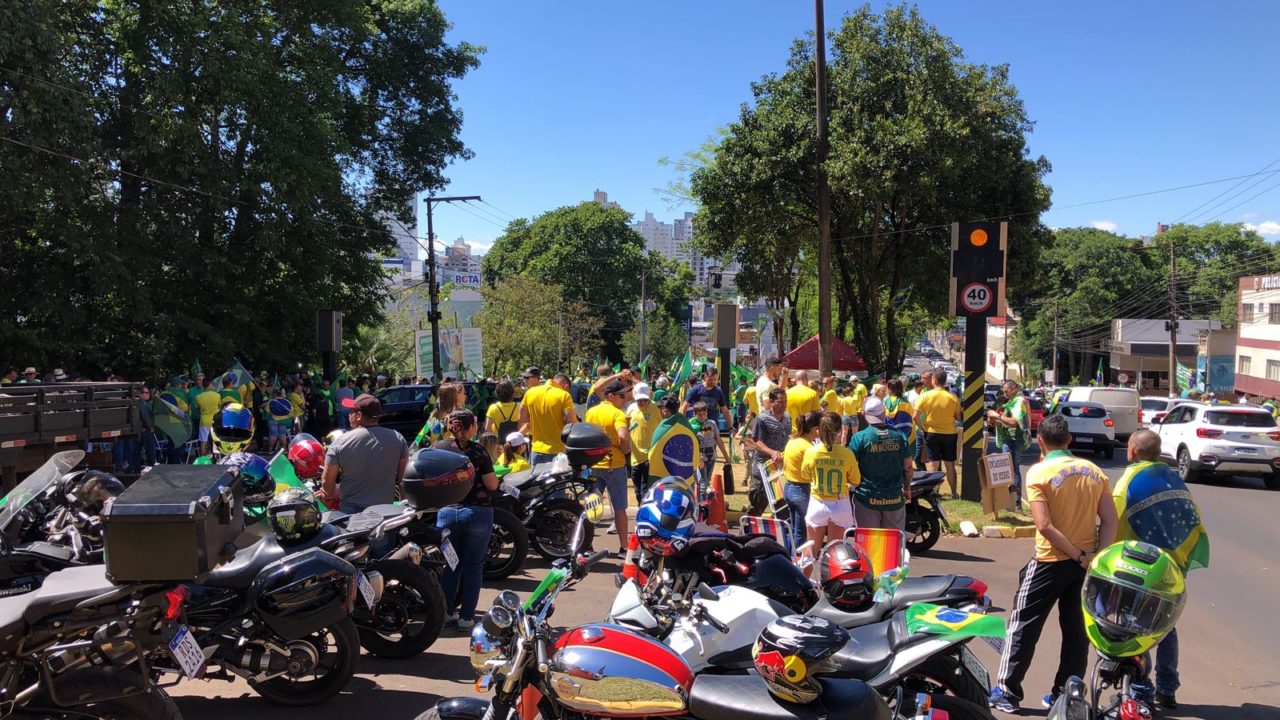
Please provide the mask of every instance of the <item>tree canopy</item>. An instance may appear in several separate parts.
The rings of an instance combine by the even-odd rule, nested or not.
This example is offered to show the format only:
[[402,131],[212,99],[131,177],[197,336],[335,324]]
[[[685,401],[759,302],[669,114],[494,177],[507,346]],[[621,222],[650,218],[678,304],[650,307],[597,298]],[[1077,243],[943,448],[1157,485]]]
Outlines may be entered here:
[[462,119],[450,83],[478,64],[479,47],[445,42],[448,22],[431,0],[330,0],[302,5],[278,0],[197,0],[177,4],[114,0],[100,3],[0,3],[0,158],[6,179],[0,194],[0,315],[0,344],[11,362],[138,375],[186,366],[197,355],[209,361],[237,356],[250,367],[285,367],[314,353],[314,311],[323,308],[343,310],[349,329],[375,321],[384,303],[379,255],[393,248],[379,213],[412,219],[414,192],[441,188],[447,162],[470,156],[458,137]]

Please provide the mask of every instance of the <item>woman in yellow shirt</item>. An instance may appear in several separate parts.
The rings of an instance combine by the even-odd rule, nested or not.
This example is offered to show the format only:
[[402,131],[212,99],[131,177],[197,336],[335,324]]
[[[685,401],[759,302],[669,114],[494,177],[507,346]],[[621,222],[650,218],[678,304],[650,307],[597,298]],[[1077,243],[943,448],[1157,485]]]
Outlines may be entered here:
[[805,518],[809,540],[814,542],[814,553],[820,551],[826,541],[842,539],[845,529],[855,526],[849,491],[860,483],[861,477],[857,461],[851,450],[838,443],[841,431],[841,417],[834,413],[823,413],[819,426],[819,441],[806,451],[802,459],[801,473],[810,484],[810,499]]
[[507,466],[509,474],[529,469],[531,466],[527,458],[529,446],[526,436],[517,431],[507,434],[498,465]]
[[813,446],[818,434],[822,413],[815,411],[803,415],[796,421],[796,430],[788,441],[783,452],[783,471],[784,481],[782,491],[783,497],[790,511],[789,522],[793,548],[797,548],[805,542],[804,519],[809,506],[810,484],[803,472],[802,465],[805,454]]

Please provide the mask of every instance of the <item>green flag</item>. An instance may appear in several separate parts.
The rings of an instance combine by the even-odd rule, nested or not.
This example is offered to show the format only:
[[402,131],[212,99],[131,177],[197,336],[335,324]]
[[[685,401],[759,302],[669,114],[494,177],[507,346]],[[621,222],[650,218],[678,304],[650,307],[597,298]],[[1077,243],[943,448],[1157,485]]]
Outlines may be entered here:
[[194,378],[203,373],[202,367],[197,357],[189,369],[191,378]]
[[948,607],[925,603],[914,603],[906,609],[907,630],[911,633],[930,633],[952,638],[969,637],[981,637],[1004,638],[1007,634],[1006,622],[1003,617],[969,612]]
[[651,358],[651,354],[646,354],[644,358],[640,362],[637,367],[638,370],[642,378],[647,375],[647,369]]
[[1181,363],[1178,363],[1176,370],[1177,381],[1180,387],[1184,389],[1192,389],[1192,371]]
[[[292,464],[287,458],[284,450],[277,452],[268,465],[269,472],[276,484],[276,493],[295,487],[307,488],[306,484],[297,476]],[[328,510],[323,502],[317,501],[322,512]]]
[[671,392],[677,392],[681,387],[692,375],[692,359],[690,350],[686,350],[683,356],[676,361],[672,368],[671,373],[672,380],[670,388]]
[[156,430],[168,438],[174,448],[181,446],[190,439],[191,431],[189,417],[176,405],[160,398],[156,398],[153,402],[153,414]]

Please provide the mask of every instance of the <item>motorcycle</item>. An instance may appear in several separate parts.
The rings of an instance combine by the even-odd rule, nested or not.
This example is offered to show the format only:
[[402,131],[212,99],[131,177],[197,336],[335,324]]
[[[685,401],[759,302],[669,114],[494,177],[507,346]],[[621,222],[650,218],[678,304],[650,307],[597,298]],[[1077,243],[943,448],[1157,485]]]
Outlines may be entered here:
[[59,480],[83,460],[85,453],[78,449],[55,454],[6,496],[0,516],[0,542],[4,543],[0,556],[0,597],[19,595],[39,588],[45,577],[54,572],[74,566],[102,563],[101,526],[96,517],[83,519],[72,513],[58,493]]
[[907,548],[913,553],[920,553],[930,549],[939,541],[943,529],[949,522],[943,510],[938,489],[946,477],[941,471],[914,474],[911,484],[911,499],[905,506],[905,527]]
[[[502,480],[504,493],[495,505],[513,513],[526,528],[531,546],[541,556],[549,562],[569,556],[569,543],[577,518],[583,511],[582,497],[592,488],[587,467],[570,467],[567,456],[560,454],[552,463],[544,463],[529,469],[505,475]],[[591,538],[587,538],[587,547],[591,547]]]
[[[718,585],[733,585],[753,589],[789,608],[792,613],[803,613],[820,601],[816,587],[792,561],[786,549],[769,536],[761,535],[736,536],[717,532],[705,532],[694,536],[675,556],[661,560],[662,565],[673,572],[705,578]],[[646,554],[642,554],[639,567],[648,574],[658,563]]]

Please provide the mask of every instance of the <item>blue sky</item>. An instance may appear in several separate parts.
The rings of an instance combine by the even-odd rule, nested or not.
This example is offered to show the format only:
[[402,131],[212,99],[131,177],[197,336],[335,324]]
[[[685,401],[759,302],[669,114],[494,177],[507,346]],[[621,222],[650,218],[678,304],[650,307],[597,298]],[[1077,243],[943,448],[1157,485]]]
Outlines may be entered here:
[[[482,249],[500,234],[509,215],[526,217],[587,199],[599,188],[638,217],[648,210],[667,221],[689,207],[674,207],[656,192],[675,176],[657,160],[690,151],[735,118],[753,80],[783,67],[790,42],[812,27],[813,4],[804,0],[563,1],[439,0],[454,27],[449,39],[485,45],[481,65],[454,87],[464,116],[463,139],[476,157],[449,167],[447,194],[481,194],[489,205],[437,208],[436,236],[447,243],[462,235]],[[1235,198],[1190,211],[1237,183],[1233,182],[1081,207],[1065,206],[1258,172],[1280,156],[1280,96],[1277,92],[1275,51],[1267,47],[1280,17],[1280,2],[993,2],[932,0],[918,3],[924,17],[961,46],[970,61],[1008,65],[1036,129],[1029,138],[1031,152],[1049,157],[1055,208],[1043,218],[1052,227],[1095,225],[1133,236],[1153,233],[1157,222],[1222,220],[1252,223],[1273,240],[1280,240],[1280,173],[1246,181]],[[825,7],[829,29],[859,3],[828,1]]]

